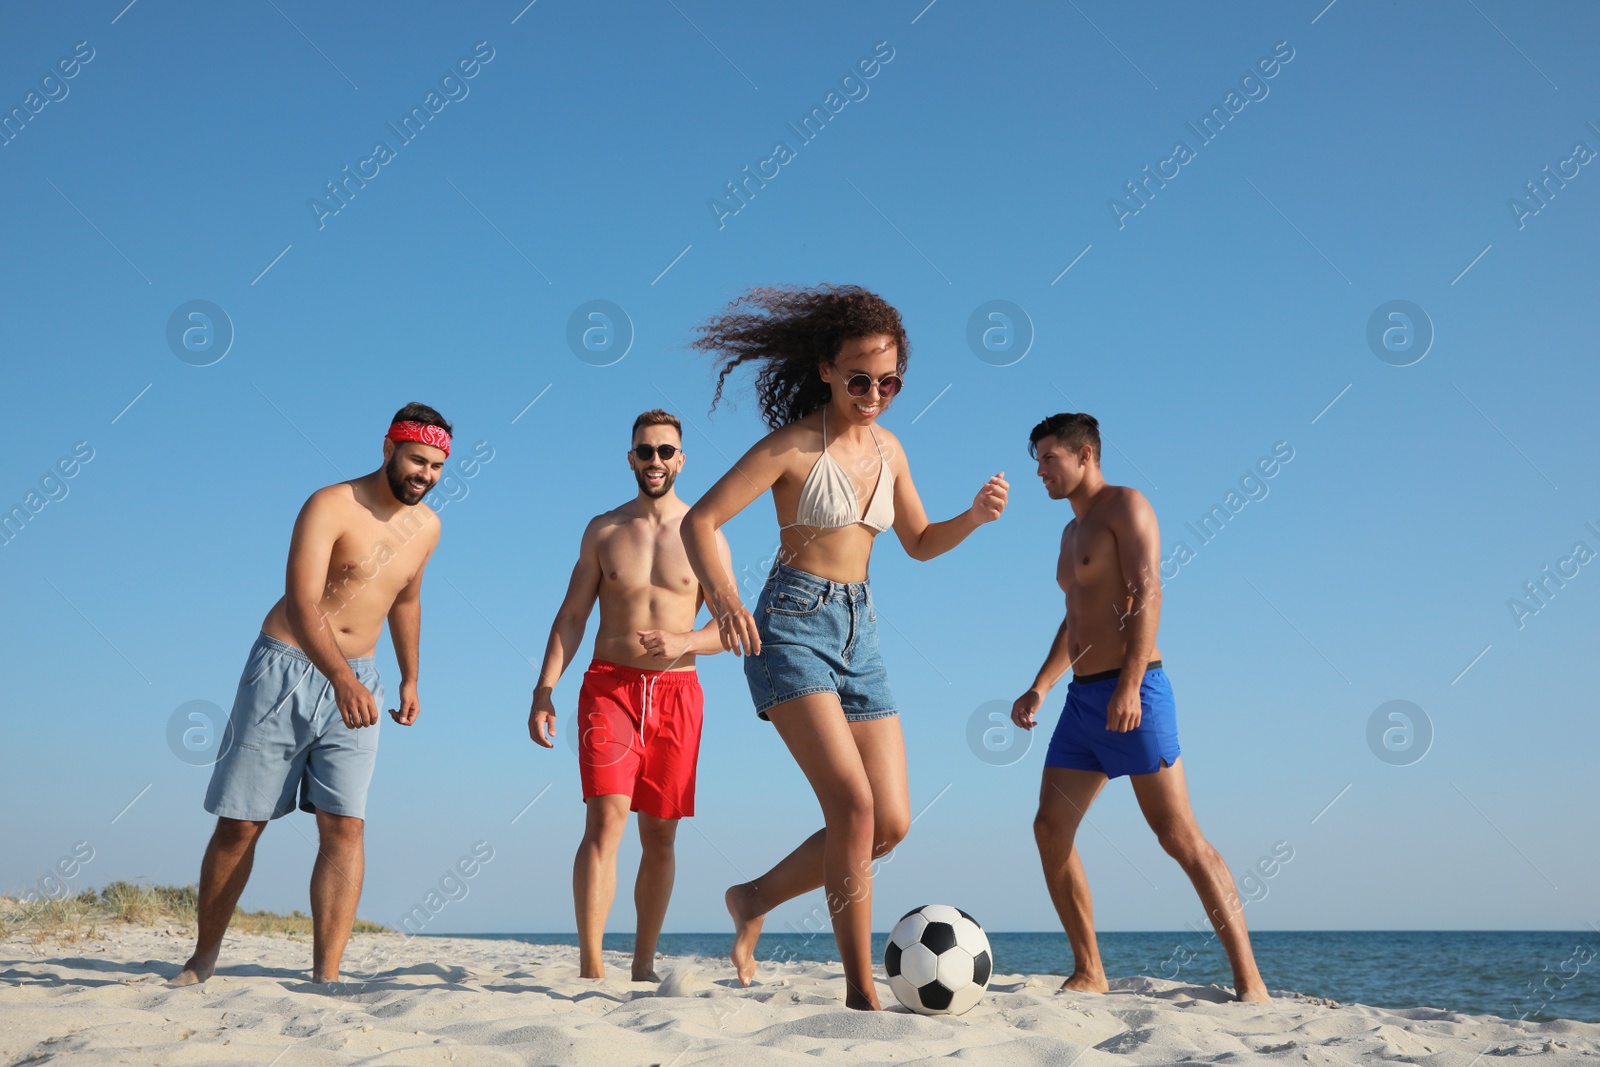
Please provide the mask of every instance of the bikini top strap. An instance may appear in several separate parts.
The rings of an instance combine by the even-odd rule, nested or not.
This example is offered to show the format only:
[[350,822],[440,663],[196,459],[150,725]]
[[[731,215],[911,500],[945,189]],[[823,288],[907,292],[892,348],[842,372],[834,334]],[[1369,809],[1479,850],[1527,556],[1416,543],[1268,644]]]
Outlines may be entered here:
[[822,429],[823,453],[826,454],[827,445],[826,430],[826,413],[827,409],[825,405],[822,411]]
[[875,426],[869,424],[869,430],[871,433],[876,447],[880,457],[880,462],[886,464],[886,460],[884,456],[880,442],[876,435]]

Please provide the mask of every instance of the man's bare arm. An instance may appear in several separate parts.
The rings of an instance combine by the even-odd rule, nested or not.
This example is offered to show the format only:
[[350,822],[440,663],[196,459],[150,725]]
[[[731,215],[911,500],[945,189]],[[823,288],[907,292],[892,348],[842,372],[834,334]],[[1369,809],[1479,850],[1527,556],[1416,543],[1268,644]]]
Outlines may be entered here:
[[529,718],[529,736],[542,747],[552,747],[557,718],[553,702],[554,687],[574,657],[586,630],[588,618],[599,595],[602,570],[599,560],[598,538],[605,521],[604,516],[598,516],[587,525],[581,540],[579,556],[571,575],[567,592],[552,624],[544,657],[533,695]]
[[[1012,713],[1013,722],[1026,729],[1032,729],[1035,724],[1035,715],[1042,705],[1044,696],[1071,666],[1068,620],[1065,616],[1053,639],[1048,653],[1031,687],[1014,702]],[[1071,523],[1064,529],[1060,544],[1060,555],[1065,556]]]
[[552,690],[575,656],[587,626],[587,621],[598,598],[602,575],[598,547],[599,532],[603,524],[603,517],[596,517],[587,526],[581,540],[579,556],[573,569],[566,594],[553,622],[535,689]]
[[399,707],[391,711],[392,717],[402,725],[412,725],[420,711],[417,690],[420,656],[421,589],[425,568],[437,544],[438,530],[436,525],[432,531],[433,541],[418,567],[417,572],[397,596],[388,614],[390,633],[401,675]]
[[1124,732],[1137,728],[1142,720],[1142,707],[1139,694],[1146,668],[1156,646],[1161,604],[1159,530],[1154,511],[1146,498],[1136,490],[1126,488],[1109,517],[1111,529],[1116,539],[1119,563],[1131,604],[1119,624],[1126,634],[1125,653],[1116,688],[1107,708],[1107,730]]
[[350,668],[322,604],[335,545],[339,535],[339,495],[350,491],[340,484],[319,490],[305,503],[296,520],[287,562],[285,602],[287,621],[299,647],[334,686],[336,703],[347,726],[354,728],[377,723],[376,701]]
[[1072,658],[1070,654],[1068,634],[1068,621],[1064,618],[1056,633],[1046,658],[1037,675],[1031,688],[1042,696],[1049,692],[1071,666]]
[[424,571],[432,552],[431,546],[410,582],[399,592],[388,614],[390,633],[401,677],[401,684],[415,683],[418,677],[421,604],[421,589]]
[[1044,697],[1071,665],[1069,650],[1067,621],[1064,619],[1057,631],[1049,652],[1031,687],[1013,703],[1012,721],[1020,727],[1031,730],[1035,724],[1035,716],[1043,704]]
[[1159,574],[1160,560],[1159,529],[1154,510],[1142,493],[1129,488],[1111,518],[1111,528],[1116,538],[1119,561],[1131,602],[1128,613],[1121,621],[1121,625],[1128,634],[1121,676],[1136,688],[1156,647],[1162,596]]
[[[1064,617],[1056,633],[1046,658],[1035,679],[1032,689],[1042,696],[1057,684],[1064,673],[1071,667],[1073,660],[1070,652],[1068,618]],[[1070,532],[1074,524],[1070,522],[1063,529],[1058,548],[1058,571],[1067,556]]]

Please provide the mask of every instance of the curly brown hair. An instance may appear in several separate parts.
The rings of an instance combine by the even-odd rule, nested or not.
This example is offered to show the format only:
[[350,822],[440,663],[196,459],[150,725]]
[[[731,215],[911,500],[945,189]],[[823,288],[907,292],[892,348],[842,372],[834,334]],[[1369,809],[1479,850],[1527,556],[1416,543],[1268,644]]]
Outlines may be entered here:
[[889,335],[897,350],[897,372],[904,375],[911,349],[898,311],[879,296],[857,285],[821,285],[814,287],[759,287],[733,300],[723,312],[701,324],[691,348],[717,355],[720,368],[711,411],[721,399],[726,379],[735,368],[751,360],[761,363],[755,386],[759,407],[767,427],[775,430],[827,405],[831,395],[830,386],[815,373],[819,365],[833,362],[845,340],[881,334]]

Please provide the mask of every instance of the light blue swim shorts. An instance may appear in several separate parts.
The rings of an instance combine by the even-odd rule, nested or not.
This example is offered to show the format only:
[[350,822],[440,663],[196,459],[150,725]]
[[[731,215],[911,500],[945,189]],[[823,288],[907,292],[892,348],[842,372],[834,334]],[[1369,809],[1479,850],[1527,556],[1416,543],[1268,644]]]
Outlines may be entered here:
[[[250,651],[233,705],[221,755],[215,764],[203,807],[212,814],[238,820],[265,821],[289,814],[297,805],[304,811],[362,818],[376,759],[379,729],[376,725],[353,729],[346,726],[336,704],[333,686],[302,650],[261,633]],[[359,681],[372,692],[381,712],[385,695],[373,657],[347,660]]]

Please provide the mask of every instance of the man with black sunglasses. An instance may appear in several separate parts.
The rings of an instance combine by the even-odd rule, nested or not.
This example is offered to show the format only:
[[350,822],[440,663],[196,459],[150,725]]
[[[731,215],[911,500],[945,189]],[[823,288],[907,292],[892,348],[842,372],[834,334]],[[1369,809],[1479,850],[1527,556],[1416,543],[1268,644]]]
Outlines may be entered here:
[[[680,539],[679,524],[690,508],[672,489],[684,463],[680,420],[659,408],[637,416],[627,461],[639,488],[634,499],[589,521],[565,599],[553,623],[529,718],[529,734],[540,746],[552,747],[557,725],[552,690],[580,646],[596,598],[601,608],[593,661],[585,673],[577,704],[580,775],[587,812],[585,833],[573,866],[581,977],[604,978],[601,941],[616,886],[616,856],[631,811],[637,812],[642,851],[634,898],[638,922],[632,973],[633,981],[660,981],[654,970],[655,951],[673,885],[675,836],[679,818],[692,816],[703,703],[694,657],[723,651],[715,619],[698,629],[693,625],[704,598]],[[718,550],[731,572],[731,559],[726,540],[718,533]]]

